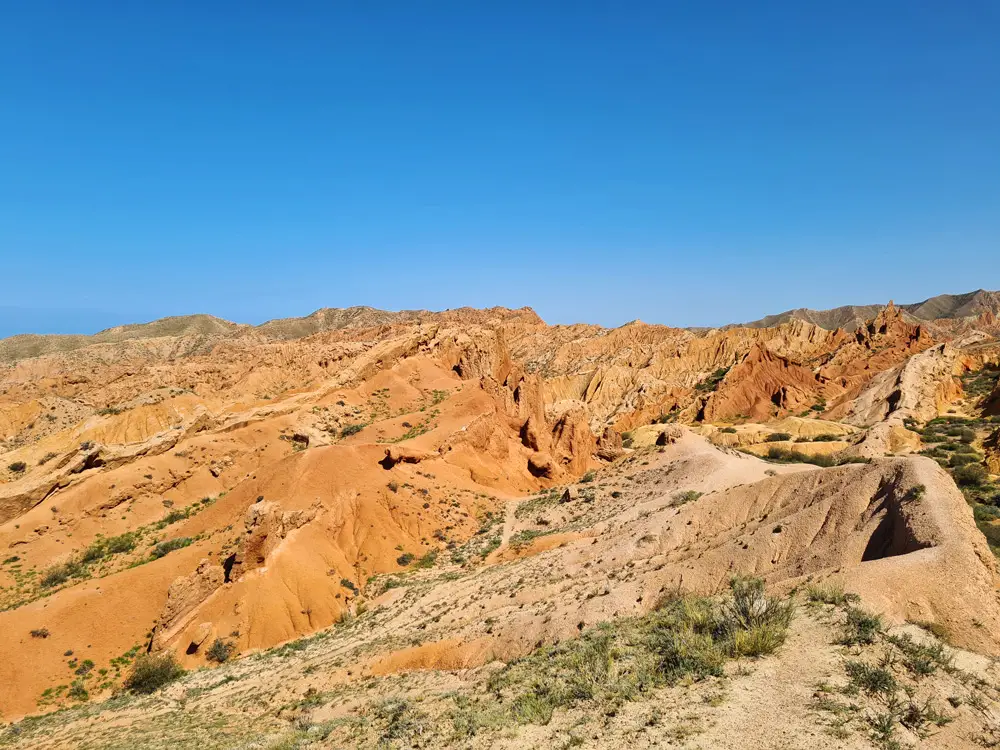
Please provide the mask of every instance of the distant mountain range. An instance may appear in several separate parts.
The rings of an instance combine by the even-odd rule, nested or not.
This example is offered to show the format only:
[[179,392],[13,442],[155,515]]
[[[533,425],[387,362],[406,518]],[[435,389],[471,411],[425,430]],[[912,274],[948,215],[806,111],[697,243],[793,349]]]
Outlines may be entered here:
[[[939,295],[917,303],[896,305],[913,322],[947,319],[975,318],[985,313],[1000,315],[1000,292],[981,290],[957,295]],[[800,320],[831,330],[838,328],[854,330],[868,320],[872,319],[884,305],[853,305],[824,310],[800,308],[765,317],[755,321],[726,327],[742,327],[759,328],[770,327],[795,320]]]

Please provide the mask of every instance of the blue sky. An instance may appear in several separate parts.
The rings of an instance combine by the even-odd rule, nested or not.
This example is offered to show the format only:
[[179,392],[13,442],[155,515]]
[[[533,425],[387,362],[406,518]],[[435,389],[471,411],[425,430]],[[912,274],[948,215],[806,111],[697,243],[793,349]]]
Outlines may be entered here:
[[1000,6],[988,0],[949,3],[657,2],[263,2],[79,3],[5,3],[0,33],[0,253],[4,275],[0,336],[24,330],[79,331],[170,314],[206,312],[249,323],[356,303],[391,309],[530,304],[548,321],[618,324],[635,318],[677,325],[712,325],[755,318],[792,307],[917,300],[939,293],[1000,287]]

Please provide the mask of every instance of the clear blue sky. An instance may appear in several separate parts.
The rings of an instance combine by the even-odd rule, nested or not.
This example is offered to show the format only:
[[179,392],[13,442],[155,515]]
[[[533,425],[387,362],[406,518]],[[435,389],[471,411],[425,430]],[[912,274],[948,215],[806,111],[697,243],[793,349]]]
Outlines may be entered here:
[[720,324],[801,306],[918,300],[937,293],[1000,287],[1000,6],[992,0],[941,2],[434,2],[51,2],[4,3],[0,35],[0,335],[23,329],[76,331],[160,315],[205,312],[247,322],[307,313],[319,307],[366,304],[390,309],[529,304],[550,322],[621,323],[634,318],[677,325]]

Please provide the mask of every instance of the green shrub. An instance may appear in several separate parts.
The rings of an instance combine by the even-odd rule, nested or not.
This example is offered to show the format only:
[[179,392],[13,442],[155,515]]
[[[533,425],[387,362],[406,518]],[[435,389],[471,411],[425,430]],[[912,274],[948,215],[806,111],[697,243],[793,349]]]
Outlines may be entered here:
[[157,524],[159,528],[161,528],[185,519],[188,517],[188,513],[184,510],[175,509],[168,512],[166,516]]
[[151,554],[154,559],[159,559],[171,552],[189,546],[194,541],[188,537],[179,537],[173,539],[164,541],[157,544],[153,547]]
[[722,428],[720,432],[726,434],[735,434],[739,431],[734,427],[729,426],[731,427]]
[[830,456],[824,455],[811,455],[777,446],[770,446],[766,455],[769,460],[794,463],[808,463],[819,466],[826,467],[831,467],[837,464],[836,460]]
[[45,571],[40,580],[40,585],[44,588],[51,588],[62,584],[71,578],[81,576],[84,572],[84,568],[79,562],[71,560],[65,563],[52,566]]
[[953,478],[959,486],[972,487],[976,487],[985,483],[988,478],[988,473],[984,467],[980,464],[968,464],[957,468],[952,472]]
[[588,483],[593,482],[596,477],[595,471],[589,471],[583,475],[579,481],[582,483]]
[[136,660],[131,671],[125,680],[124,685],[125,689],[133,693],[142,694],[149,694],[181,676],[185,672],[177,662],[172,652],[166,652],[159,654],[142,654]]
[[230,641],[225,640],[217,637],[206,652],[206,659],[220,664],[225,662],[236,652],[236,646]]
[[135,548],[138,535],[134,532],[128,532],[117,536],[109,537],[106,541],[105,547],[108,554],[120,554],[130,552]]
[[89,699],[89,694],[82,679],[77,679],[72,682],[70,687],[66,694],[69,698],[80,701],[85,701]]
[[792,436],[788,433],[784,432],[777,432],[769,434],[765,439],[765,442],[781,442],[790,440]]
[[402,566],[406,566],[413,562],[415,556],[411,553],[405,553],[399,556],[398,556],[396,561],[398,565]]
[[8,465],[9,470],[14,473],[23,473],[27,467],[25,462],[21,461],[17,461]]
[[340,437],[343,438],[353,435],[363,430],[366,425],[362,423],[346,424],[340,431]]
[[979,457],[976,455],[965,453],[953,453],[950,457],[948,463],[949,467],[955,468],[979,462]]

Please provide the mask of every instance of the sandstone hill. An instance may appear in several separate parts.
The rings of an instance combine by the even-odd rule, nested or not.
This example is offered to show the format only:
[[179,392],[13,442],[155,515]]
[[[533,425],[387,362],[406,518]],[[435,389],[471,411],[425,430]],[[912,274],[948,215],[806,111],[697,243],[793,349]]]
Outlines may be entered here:
[[[0,344],[0,678],[1,747],[424,747],[653,746],[730,747],[975,747],[1000,742],[998,569],[1000,344],[994,292],[910,304],[815,317],[789,313],[771,324],[698,331],[635,322],[613,330],[591,325],[549,326],[529,309],[388,312],[356,307],[249,327],[199,315],[111,329],[91,337],[17,336]],[[135,676],[156,662],[166,685],[145,695]]]

